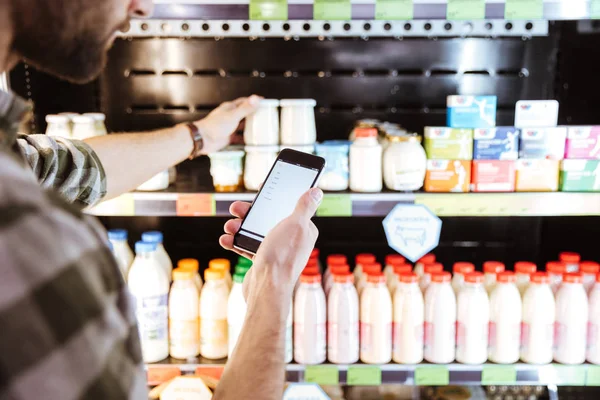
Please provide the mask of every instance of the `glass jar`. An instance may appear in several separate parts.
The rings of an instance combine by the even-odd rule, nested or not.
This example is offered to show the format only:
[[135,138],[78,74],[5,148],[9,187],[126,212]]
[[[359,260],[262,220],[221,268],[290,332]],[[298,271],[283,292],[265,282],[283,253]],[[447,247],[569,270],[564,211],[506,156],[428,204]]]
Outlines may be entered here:
[[319,183],[319,187],[325,191],[343,191],[348,189],[349,183],[349,155],[350,141],[327,141],[316,145],[316,155],[323,157],[326,161],[326,165],[322,173]]
[[383,155],[383,163],[384,181],[387,188],[391,190],[400,191],[413,191],[418,190],[423,186],[426,170],[426,154],[421,144],[421,137],[415,134],[408,135],[388,135],[387,137],[389,144]]
[[95,121],[92,117],[84,115],[80,115],[73,117],[74,125],[72,135],[73,139],[82,140],[92,137],[96,135],[95,125]]
[[258,191],[266,178],[277,157],[279,150],[279,146],[245,146],[246,156],[244,174],[244,184],[247,190],[254,191]]
[[64,113],[60,113],[57,115],[65,116],[68,118],[69,122],[69,129],[71,133],[71,137],[74,125],[73,118],[80,115],[80,114],[72,112],[62,112]]
[[282,145],[284,146],[280,146],[280,151],[285,149],[289,149],[310,154],[314,154],[315,150],[315,146],[313,145],[295,145],[297,146],[291,145]]
[[169,174],[168,170],[163,170],[165,171],[160,172],[144,183],[137,188],[138,191],[158,191],[167,189],[169,186]]
[[71,135],[70,122],[68,117],[63,115],[47,115],[45,119],[47,123],[46,135],[48,136],[69,138]]
[[350,190],[357,192],[365,192],[369,193],[380,192],[382,189],[382,148],[377,138],[378,132],[376,128],[356,128],[355,131],[356,138],[350,147]]
[[316,127],[314,109],[316,102],[314,99],[288,99],[280,101],[281,109],[281,144],[286,145],[313,145],[316,141]]
[[82,115],[86,116],[91,117],[94,121],[95,136],[100,136],[107,135],[107,130],[105,125],[105,121],[106,117],[103,113],[86,113]]
[[211,163],[210,172],[213,179],[213,183],[216,192],[235,192],[242,189],[243,166],[242,163],[244,155],[244,152],[240,150],[227,150],[210,154],[209,155]]
[[246,145],[256,146],[257,145],[275,145],[279,144],[279,112],[278,114],[279,101],[274,99],[264,99],[259,102],[259,107],[256,112],[246,118],[244,132],[244,141]]

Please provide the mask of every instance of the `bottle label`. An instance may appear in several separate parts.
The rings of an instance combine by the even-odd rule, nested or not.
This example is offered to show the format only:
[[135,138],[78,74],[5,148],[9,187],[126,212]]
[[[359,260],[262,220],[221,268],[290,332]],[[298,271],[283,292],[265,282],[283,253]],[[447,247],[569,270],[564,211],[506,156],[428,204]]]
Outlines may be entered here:
[[433,324],[430,322],[425,321],[424,324],[424,350],[426,351],[430,350],[431,347],[433,343]]
[[328,351],[333,358],[337,358],[339,354],[349,351],[349,349],[358,349],[359,345],[359,328],[358,323],[348,324],[341,327],[338,323],[333,322],[329,322],[328,325],[327,337],[328,347]]
[[199,319],[189,320],[177,320],[169,319],[169,334],[170,344],[172,352],[187,352],[191,348],[193,349],[199,346]]
[[200,319],[200,338],[201,346],[210,346],[221,347],[221,346],[228,347],[228,325],[226,319],[217,320],[204,318],[205,319]]
[[141,340],[163,340],[168,339],[168,294],[163,295],[143,297],[136,298],[136,316]]
[[424,343],[424,327],[422,324],[418,324],[414,325],[412,331],[405,332],[404,325],[401,323],[393,323],[392,328],[393,347],[393,351],[396,351],[400,349],[402,343],[410,342],[415,347],[423,347]]

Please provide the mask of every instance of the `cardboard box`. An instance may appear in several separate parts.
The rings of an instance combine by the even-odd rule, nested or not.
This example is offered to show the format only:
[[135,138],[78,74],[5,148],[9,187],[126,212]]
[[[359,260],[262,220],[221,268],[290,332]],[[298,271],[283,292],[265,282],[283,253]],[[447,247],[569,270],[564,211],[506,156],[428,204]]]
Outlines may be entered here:
[[543,159],[547,158],[551,159],[560,160],[564,158],[567,129],[566,127],[554,127],[552,128],[525,128],[521,130],[519,152],[519,157],[530,159]]
[[533,127],[553,127],[557,126],[558,118],[559,103],[555,100],[536,100],[532,101],[528,100],[521,100],[516,103],[515,112],[515,126],[520,128]]
[[472,164],[472,170],[471,191],[478,192],[515,192],[515,182],[516,176],[515,171],[515,161],[509,160],[474,160]]
[[521,159],[516,161],[516,183],[515,188],[517,192],[536,192],[557,191],[559,179],[559,160],[545,159]]
[[473,129],[457,129],[445,127],[425,127],[425,141],[424,145],[428,159],[447,160],[471,160],[473,155]]
[[447,97],[447,126],[457,128],[480,128],[495,127],[496,117],[497,100],[496,96],[464,96],[455,95]]
[[428,160],[424,188],[428,192],[468,192],[469,188],[471,172],[471,162],[463,160]]
[[600,160],[578,160],[573,159],[569,160],[564,160],[561,162],[560,177],[560,183],[559,187],[561,191],[570,191],[581,192],[600,191]]
[[600,126],[573,126],[566,128],[568,129],[567,136],[565,154],[565,158],[570,159],[600,159]]
[[514,160],[518,159],[519,141],[520,129],[513,127],[499,127],[493,128],[474,129],[473,160]]

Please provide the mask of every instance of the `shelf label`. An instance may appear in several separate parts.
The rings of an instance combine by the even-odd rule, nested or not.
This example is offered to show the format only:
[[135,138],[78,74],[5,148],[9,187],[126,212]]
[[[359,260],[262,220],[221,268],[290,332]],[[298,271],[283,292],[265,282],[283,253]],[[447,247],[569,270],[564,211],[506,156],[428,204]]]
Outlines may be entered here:
[[181,371],[178,367],[148,366],[147,373],[147,384],[151,386],[155,386],[181,375]]
[[517,377],[517,372],[515,367],[510,365],[506,366],[494,365],[484,365],[482,369],[482,374],[481,381],[482,385],[507,385],[516,383]]
[[485,0],[448,0],[447,7],[447,20],[462,20],[485,19]]
[[590,18],[593,19],[600,19],[600,0],[591,0],[589,8],[590,14]]
[[331,400],[325,393],[317,384],[313,383],[291,383],[285,391],[283,396],[283,400]]
[[101,216],[101,215],[112,216],[135,216],[135,201],[132,193],[127,193],[110,200],[104,201],[87,211],[91,214]]
[[313,20],[351,20],[351,0],[314,0],[313,9]]
[[405,204],[397,204],[383,221],[383,225],[389,246],[404,256],[411,261],[415,262],[421,257],[429,252],[439,244],[439,240],[442,223],[441,219],[436,216],[425,205]]
[[364,386],[377,386],[381,385],[382,381],[382,375],[380,367],[376,366],[349,366],[347,373],[347,385]]
[[586,382],[586,371],[585,366],[553,365],[555,370],[557,385],[573,386],[584,386]]
[[339,371],[337,366],[327,365],[316,365],[314,366],[306,366],[305,370],[304,381],[310,383],[314,383],[322,385],[339,385]]
[[288,20],[288,7],[287,0],[250,0],[249,14],[251,20]]
[[216,206],[214,196],[211,194],[179,194],[176,203],[176,212],[177,216],[214,216],[216,213]]
[[587,374],[586,385],[589,386],[600,386],[600,366],[587,365]]
[[224,366],[215,365],[213,366],[203,366],[197,367],[195,371],[195,375],[202,375],[210,377],[215,379],[218,380],[220,379],[222,375],[224,370]]
[[445,366],[424,366],[422,367],[416,367],[414,375],[414,384],[418,386],[432,386],[430,385],[440,386],[449,385],[449,369]]
[[350,194],[331,194],[333,195],[326,194],[323,199],[321,204],[318,209],[316,215],[320,217],[352,217],[352,202]]
[[375,20],[409,20],[413,19],[414,7],[413,0],[377,0],[376,3]]
[[543,0],[506,0],[505,7],[505,19],[543,19]]

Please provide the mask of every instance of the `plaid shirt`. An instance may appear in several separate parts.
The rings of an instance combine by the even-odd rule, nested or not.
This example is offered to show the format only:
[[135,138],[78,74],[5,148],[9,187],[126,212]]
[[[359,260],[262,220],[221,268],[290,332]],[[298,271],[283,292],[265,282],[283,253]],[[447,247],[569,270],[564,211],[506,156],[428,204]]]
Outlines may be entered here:
[[[87,146],[79,142],[36,137],[15,138],[20,119],[28,113],[28,104],[10,94],[0,92],[0,400],[139,399],[147,399],[147,390],[134,311],[134,305],[107,244],[105,231],[93,217],[87,216],[56,192],[42,190],[37,178],[47,187],[56,187],[71,201],[90,204],[101,198],[105,189],[104,174],[96,157]],[[28,161],[34,172],[26,166]]]

